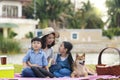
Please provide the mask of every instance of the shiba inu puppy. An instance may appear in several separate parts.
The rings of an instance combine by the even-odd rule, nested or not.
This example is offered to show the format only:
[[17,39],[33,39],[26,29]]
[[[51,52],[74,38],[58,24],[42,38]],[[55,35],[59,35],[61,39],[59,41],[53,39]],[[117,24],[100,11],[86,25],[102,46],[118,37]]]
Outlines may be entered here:
[[92,73],[86,68],[85,63],[85,53],[81,55],[76,54],[76,58],[74,63],[73,66],[73,72],[71,73],[71,77],[84,77],[88,76],[88,73]]

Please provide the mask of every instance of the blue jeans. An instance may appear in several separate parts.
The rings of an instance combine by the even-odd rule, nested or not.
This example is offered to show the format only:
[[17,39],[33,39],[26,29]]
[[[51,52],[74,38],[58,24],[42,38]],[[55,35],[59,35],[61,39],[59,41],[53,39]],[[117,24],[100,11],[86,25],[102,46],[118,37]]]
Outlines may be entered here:
[[63,68],[58,71],[53,72],[53,73],[55,77],[67,77],[65,76],[70,77],[71,73],[71,71],[70,70],[66,68]]
[[22,71],[22,77],[36,77],[34,73],[30,67],[26,67],[28,68],[24,68]]

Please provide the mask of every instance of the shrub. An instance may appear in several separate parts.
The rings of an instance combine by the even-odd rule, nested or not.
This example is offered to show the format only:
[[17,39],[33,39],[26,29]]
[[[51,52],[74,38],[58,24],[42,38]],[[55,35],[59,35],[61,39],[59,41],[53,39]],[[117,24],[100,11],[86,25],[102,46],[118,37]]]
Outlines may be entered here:
[[109,37],[107,38],[111,39],[115,36],[120,36],[120,28],[110,28],[107,30],[103,30],[103,35]]
[[10,30],[8,36],[11,40],[13,38],[18,34],[14,32],[15,31]]
[[3,53],[19,53],[20,51],[20,49],[19,42],[15,41],[16,40],[6,39],[2,38],[0,41],[0,51]]
[[34,36],[32,32],[30,32],[24,36],[26,36],[26,38],[33,38]]

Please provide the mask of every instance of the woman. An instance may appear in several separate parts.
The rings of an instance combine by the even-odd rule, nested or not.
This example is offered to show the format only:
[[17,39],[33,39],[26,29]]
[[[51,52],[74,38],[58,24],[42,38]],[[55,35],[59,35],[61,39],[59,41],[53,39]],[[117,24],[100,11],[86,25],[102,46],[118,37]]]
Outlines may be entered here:
[[47,59],[48,59],[48,62],[52,57],[53,59],[53,49],[52,48],[55,44],[55,38],[58,38],[59,37],[59,33],[54,31],[54,29],[50,27],[49,28],[45,28],[42,33],[44,35],[41,37],[42,43],[42,49],[45,51]]
[[[42,30],[42,36],[39,38],[41,38],[42,48],[45,53],[46,58],[47,58],[49,64],[50,59],[53,58],[53,49],[52,48],[55,44],[55,38],[58,38],[59,37],[59,33],[54,31],[55,30],[51,27],[49,27]],[[30,69],[32,68],[27,68],[29,69],[23,69],[25,70],[21,73],[23,74],[27,74],[27,73],[30,75],[24,76],[22,77],[36,77],[36,76],[32,70]],[[28,66],[30,64],[28,61]]]

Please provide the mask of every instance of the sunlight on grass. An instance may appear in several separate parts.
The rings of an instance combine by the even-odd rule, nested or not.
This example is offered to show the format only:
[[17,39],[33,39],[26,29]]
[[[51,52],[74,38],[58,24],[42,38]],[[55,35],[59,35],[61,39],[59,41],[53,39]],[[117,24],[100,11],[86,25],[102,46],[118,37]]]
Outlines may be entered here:
[[86,66],[93,70],[97,69],[96,68],[94,64],[90,64],[86,65]]

